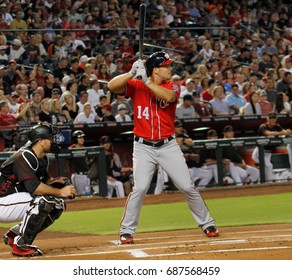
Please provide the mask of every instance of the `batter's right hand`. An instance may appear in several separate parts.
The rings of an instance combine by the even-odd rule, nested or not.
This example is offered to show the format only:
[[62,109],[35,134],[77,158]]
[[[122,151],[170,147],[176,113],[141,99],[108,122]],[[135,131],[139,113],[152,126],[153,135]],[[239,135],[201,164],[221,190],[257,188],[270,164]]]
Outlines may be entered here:
[[144,63],[141,59],[138,59],[138,60],[134,62],[130,71],[129,70],[129,74],[133,77],[136,76],[137,72],[138,69],[141,68],[145,68]]

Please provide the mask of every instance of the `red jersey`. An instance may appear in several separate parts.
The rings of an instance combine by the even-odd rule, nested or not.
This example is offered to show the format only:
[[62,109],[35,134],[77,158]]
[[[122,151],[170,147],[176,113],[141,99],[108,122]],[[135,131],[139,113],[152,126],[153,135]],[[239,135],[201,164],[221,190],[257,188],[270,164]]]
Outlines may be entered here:
[[[147,140],[156,141],[167,138],[174,134],[174,121],[176,109],[177,102],[169,103],[156,97],[150,90],[142,81],[138,80],[131,80],[127,82],[126,96],[131,98],[133,103],[134,119],[134,129],[133,131],[136,136],[142,137]],[[180,87],[177,83],[169,82],[164,82],[159,85],[163,87],[173,91],[175,94],[178,101],[180,94]]]
[[202,92],[201,95],[202,100],[206,101],[210,101],[214,98],[213,97],[209,92],[210,91],[206,90]]
[[0,126],[7,126],[14,125],[18,124],[18,122],[16,118],[12,115],[10,114],[4,115],[0,114]]

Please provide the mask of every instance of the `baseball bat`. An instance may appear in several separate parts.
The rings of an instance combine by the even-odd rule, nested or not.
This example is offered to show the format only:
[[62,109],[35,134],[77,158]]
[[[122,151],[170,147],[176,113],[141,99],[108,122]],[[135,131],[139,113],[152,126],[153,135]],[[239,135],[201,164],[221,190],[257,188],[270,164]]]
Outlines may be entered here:
[[[140,3],[139,12],[140,23],[139,26],[139,59],[142,59],[143,57],[143,49],[144,37],[145,29],[146,11],[146,6],[143,2],[141,5]],[[142,78],[141,76],[137,76],[137,79],[141,80]]]

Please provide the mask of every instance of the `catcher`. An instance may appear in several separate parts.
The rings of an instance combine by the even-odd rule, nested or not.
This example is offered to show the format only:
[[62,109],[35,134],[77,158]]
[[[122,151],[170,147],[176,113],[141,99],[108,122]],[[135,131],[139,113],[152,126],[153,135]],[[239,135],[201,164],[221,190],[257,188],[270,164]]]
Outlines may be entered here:
[[0,222],[8,223],[12,222],[21,221],[21,223],[14,226],[4,235],[3,239],[6,244],[12,247],[12,254],[16,256],[25,257],[32,257],[42,255],[41,250],[32,244],[38,233],[52,224],[55,220],[59,218],[65,208],[65,203],[63,198],[74,198],[76,194],[76,190],[65,177],[51,178],[48,173],[48,159],[46,155],[48,152],[58,153],[60,149],[58,144],[64,141],[64,137],[59,130],[49,125],[39,124],[28,130],[28,143],[17,151],[8,159],[4,162],[0,168]]

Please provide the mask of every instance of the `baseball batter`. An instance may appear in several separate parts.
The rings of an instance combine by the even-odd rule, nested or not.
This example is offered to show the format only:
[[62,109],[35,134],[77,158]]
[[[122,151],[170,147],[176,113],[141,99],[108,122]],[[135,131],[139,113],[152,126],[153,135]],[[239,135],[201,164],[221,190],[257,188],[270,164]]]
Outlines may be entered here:
[[[134,186],[133,191],[129,194],[121,224],[120,233],[120,242],[123,244],[134,243],[133,236],[138,223],[139,216],[144,197],[150,186],[152,176],[158,164],[166,171],[177,188],[184,193],[192,215],[198,224],[203,230],[208,237],[217,236],[219,233],[215,225],[215,220],[211,218],[208,210],[201,196],[192,183],[188,169],[182,152],[175,139],[174,130],[174,122],[176,107],[180,94],[180,89],[179,85],[170,81],[172,74],[172,60],[166,52],[158,52],[151,55],[144,64],[142,60],[136,61],[131,68],[130,72],[117,76],[110,81],[108,85],[109,90],[117,94],[124,94],[132,99],[134,111],[134,140],[133,163]],[[138,80],[132,79],[136,76],[141,76],[143,80]]]
[[[48,166],[48,160],[46,156],[47,152],[57,152],[58,148],[57,143],[65,138],[60,133],[49,125],[40,124],[33,127],[28,133],[30,144],[22,148],[15,153],[1,165],[0,172],[0,222],[6,223],[21,221],[21,223],[13,227],[4,235],[3,239],[6,244],[12,247],[12,254],[21,257],[30,257],[42,255],[41,250],[32,244],[38,233],[52,224],[55,220],[59,218],[65,208],[65,204],[63,198],[75,197],[76,193],[74,186],[65,182],[65,178],[51,178],[47,172]],[[59,188],[52,187],[52,183],[59,183]]]

